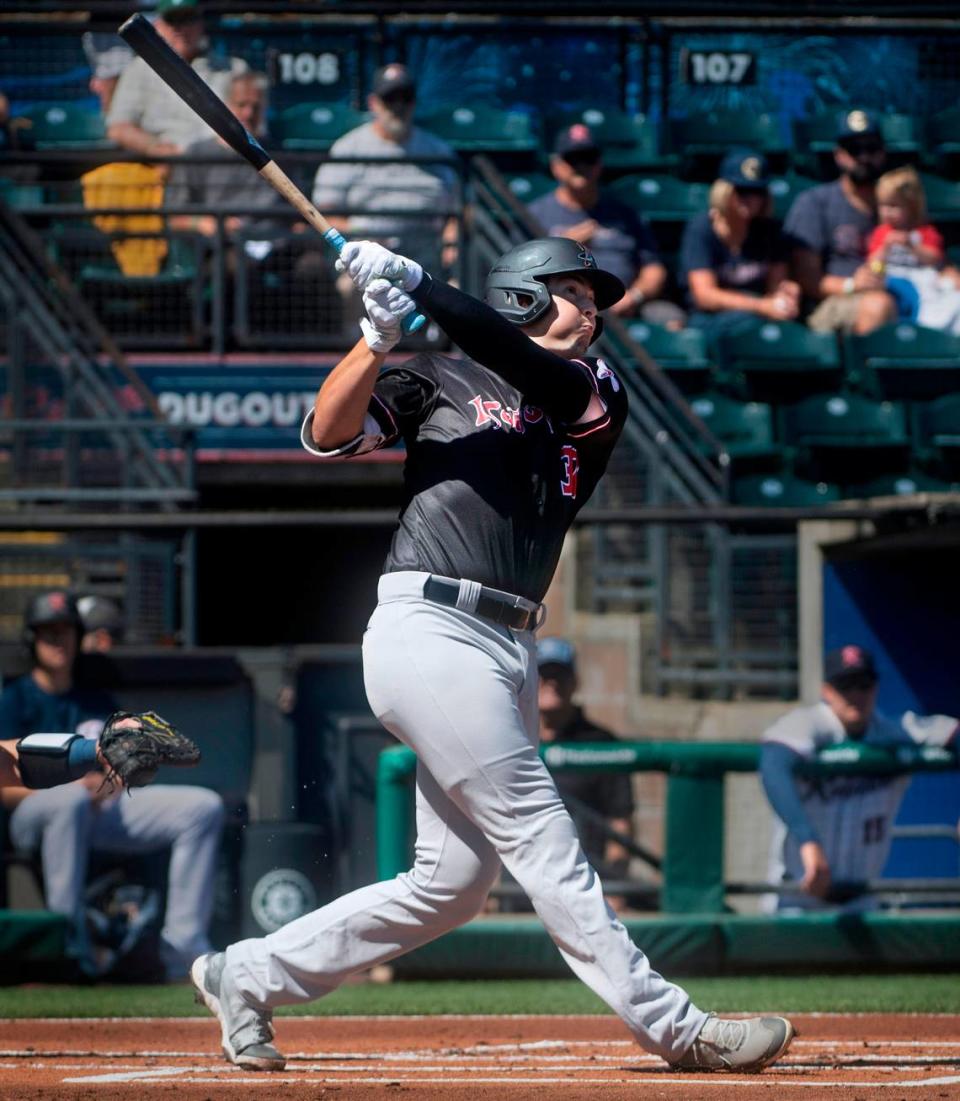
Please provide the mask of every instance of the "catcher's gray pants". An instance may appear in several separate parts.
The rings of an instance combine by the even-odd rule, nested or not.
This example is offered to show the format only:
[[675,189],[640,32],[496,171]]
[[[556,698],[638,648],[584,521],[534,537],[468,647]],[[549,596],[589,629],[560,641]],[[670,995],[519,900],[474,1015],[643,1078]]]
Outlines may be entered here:
[[209,789],[193,786],[155,785],[128,793],[118,791],[96,806],[82,781],[30,793],[13,811],[9,825],[11,840],[17,848],[41,853],[46,904],[50,910],[69,916],[75,923],[81,953],[84,947],[83,896],[90,850],[128,854],[150,852],[171,845],[167,903],[161,936],[165,963],[171,976],[184,974],[193,958],[210,949],[207,932],[212,910],[214,874],[224,813],[221,797]]
[[338,987],[351,973],[379,964],[429,941],[478,914],[503,862],[524,890],[572,969],[618,1013],[643,1047],[670,1060],[679,1058],[695,1039],[706,1018],[682,990],[653,971],[604,900],[600,882],[582,852],[572,822],[538,753],[537,673],[534,633],[512,631],[465,611],[428,602],[422,595],[427,573],[405,572],[385,575],[379,582],[379,601],[363,641],[365,684],[371,707],[386,727],[418,753],[416,858],[413,869],[390,880],[359,889],[261,939],[241,941],[227,949],[227,962],[242,997],[261,1008],[314,999]]

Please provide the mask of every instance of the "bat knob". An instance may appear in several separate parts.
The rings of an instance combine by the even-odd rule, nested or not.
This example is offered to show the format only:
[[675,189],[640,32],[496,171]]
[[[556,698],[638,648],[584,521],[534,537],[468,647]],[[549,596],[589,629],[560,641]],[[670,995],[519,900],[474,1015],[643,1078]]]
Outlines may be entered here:
[[428,319],[422,314],[418,313],[409,314],[403,319],[402,326],[403,332],[407,334],[413,334],[419,331],[426,323]]

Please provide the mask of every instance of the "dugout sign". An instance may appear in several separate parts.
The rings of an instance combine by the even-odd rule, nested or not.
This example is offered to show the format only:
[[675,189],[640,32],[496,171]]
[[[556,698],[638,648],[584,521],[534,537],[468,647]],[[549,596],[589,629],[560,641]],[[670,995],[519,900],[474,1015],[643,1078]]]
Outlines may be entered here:
[[750,85],[755,84],[757,80],[756,56],[751,51],[735,50],[706,50],[683,48],[680,53],[680,77],[686,83],[699,86]]

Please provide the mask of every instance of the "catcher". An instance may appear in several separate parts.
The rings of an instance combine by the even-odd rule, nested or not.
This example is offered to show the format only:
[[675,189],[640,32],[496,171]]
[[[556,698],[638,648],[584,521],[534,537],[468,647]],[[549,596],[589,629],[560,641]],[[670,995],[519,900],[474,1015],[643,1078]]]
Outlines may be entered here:
[[[23,638],[32,658],[30,672],[4,686],[0,699],[0,732],[9,739],[4,746],[2,803],[9,813],[9,838],[17,849],[41,854],[46,906],[72,919],[71,952],[83,971],[95,976],[101,972],[86,928],[84,891],[90,851],[131,854],[170,849],[167,902],[159,943],[162,961],[168,979],[182,978],[196,950],[210,950],[207,932],[213,900],[213,882],[224,811],[220,796],[206,788],[185,785],[149,784],[161,764],[193,765],[200,759],[196,747],[153,711],[138,715],[117,711],[108,694],[85,686],[75,674],[82,625],[74,597],[58,589],[37,597],[27,609]],[[130,797],[122,788],[142,787]]]

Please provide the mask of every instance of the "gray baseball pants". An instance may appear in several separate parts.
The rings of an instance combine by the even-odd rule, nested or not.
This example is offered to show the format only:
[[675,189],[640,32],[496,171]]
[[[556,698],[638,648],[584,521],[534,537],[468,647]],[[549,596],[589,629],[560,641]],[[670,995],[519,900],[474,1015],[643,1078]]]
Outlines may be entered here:
[[46,904],[50,910],[69,916],[77,927],[80,951],[84,947],[83,898],[90,850],[126,854],[144,853],[171,846],[167,903],[161,935],[164,962],[171,976],[184,974],[193,958],[210,949],[207,933],[212,911],[214,874],[224,813],[221,797],[207,788],[183,785],[156,785],[127,793],[119,791],[96,806],[82,783],[72,783],[31,793],[13,810],[9,825],[11,840],[17,848],[41,853]]
[[350,893],[262,938],[238,942],[227,949],[227,964],[243,998],[261,1009],[315,999],[337,988],[351,973],[380,964],[429,941],[479,914],[502,862],[525,891],[571,969],[622,1018],[642,1047],[671,1061],[678,1059],[696,1038],[706,1018],[681,989],[655,972],[603,898],[601,882],[583,854],[572,822],[538,753],[537,671],[534,632],[509,630],[462,609],[436,605],[422,596],[428,573],[402,572],[381,577],[378,602],[363,640],[365,686],[372,710],[385,726],[418,754],[416,799],[418,832],[414,864],[411,871]]

